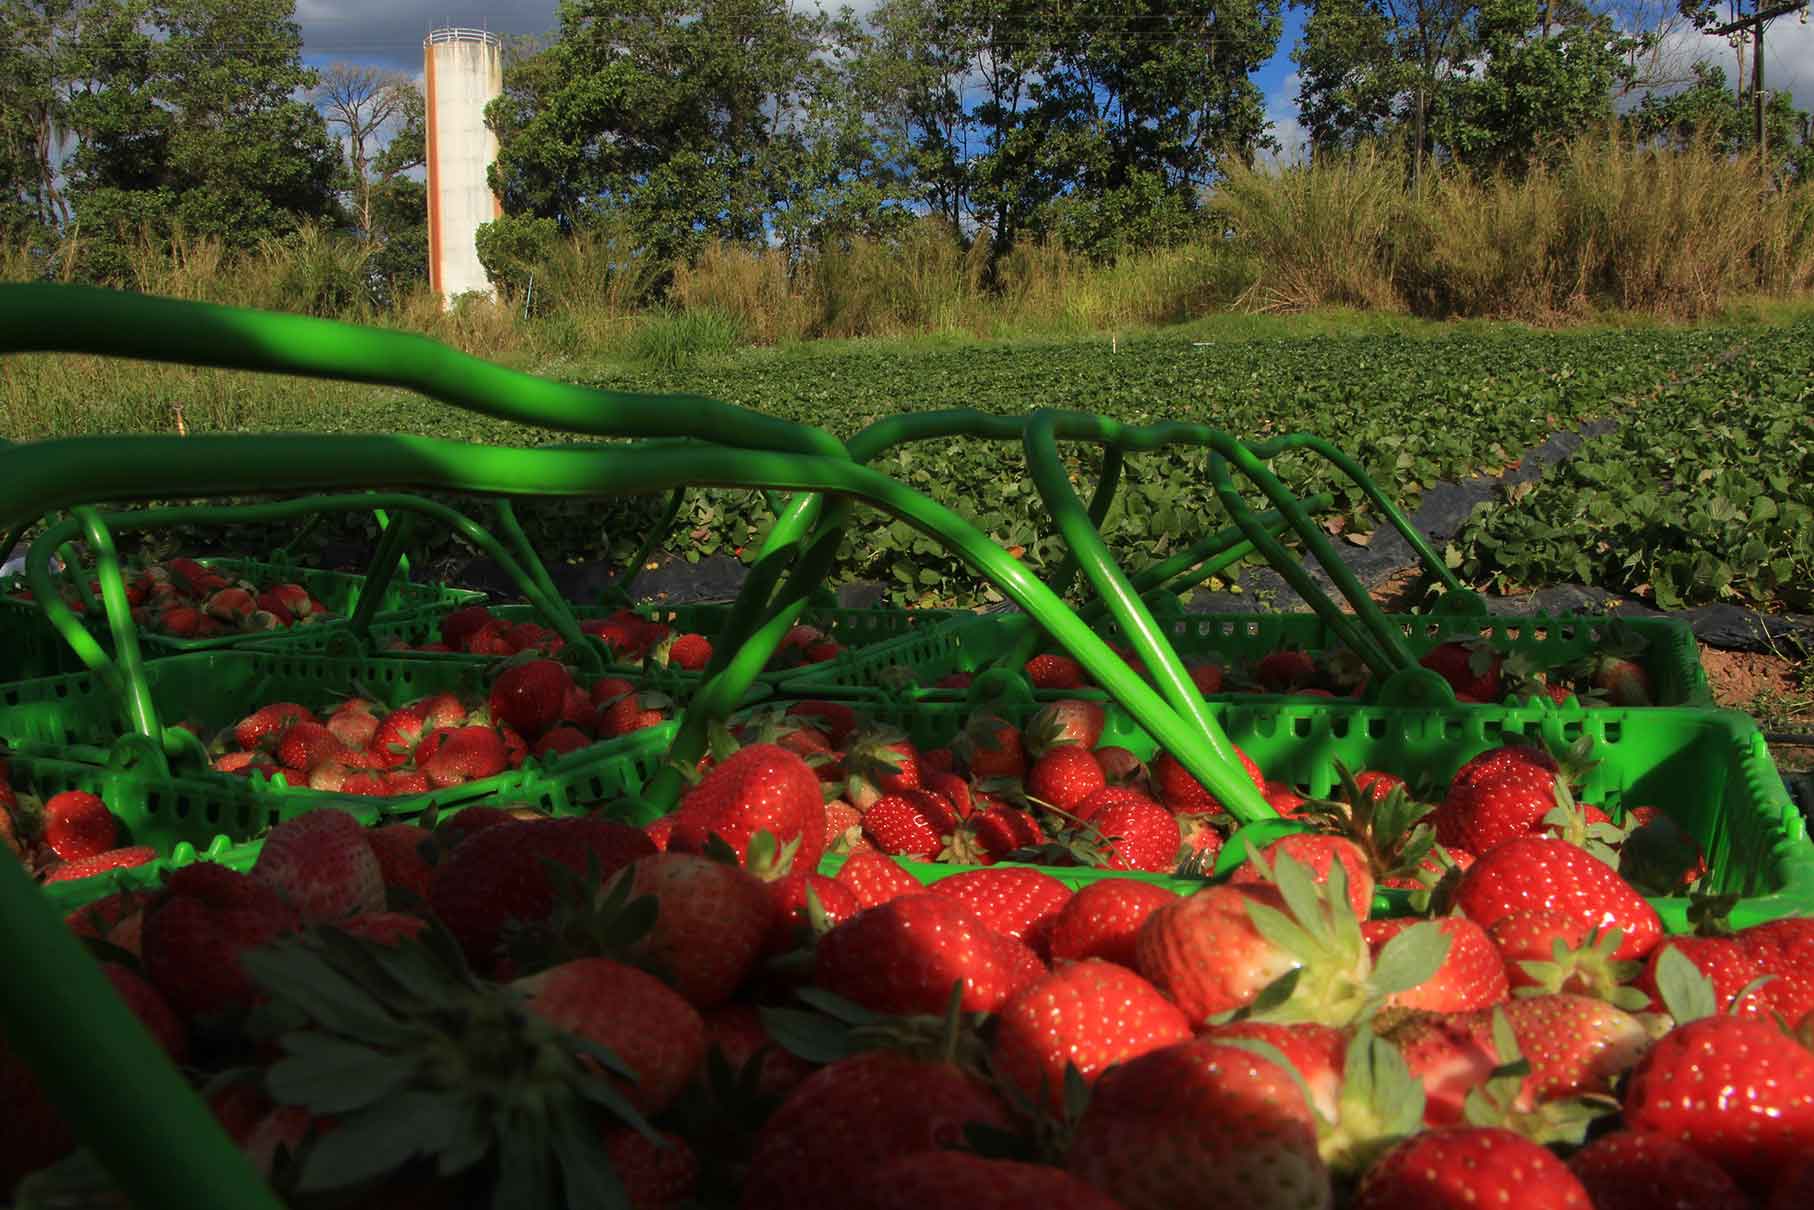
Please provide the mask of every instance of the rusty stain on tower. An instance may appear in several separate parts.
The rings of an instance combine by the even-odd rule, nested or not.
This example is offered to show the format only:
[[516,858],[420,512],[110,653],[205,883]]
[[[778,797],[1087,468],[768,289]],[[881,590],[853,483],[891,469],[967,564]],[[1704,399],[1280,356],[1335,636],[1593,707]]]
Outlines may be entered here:
[[478,292],[490,296],[494,292],[476,252],[477,227],[502,215],[502,208],[487,182],[487,170],[498,154],[497,138],[484,121],[485,106],[502,92],[502,41],[489,31],[465,28],[434,29],[425,40],[425,97],[430,284],[447,308],[462,293]]

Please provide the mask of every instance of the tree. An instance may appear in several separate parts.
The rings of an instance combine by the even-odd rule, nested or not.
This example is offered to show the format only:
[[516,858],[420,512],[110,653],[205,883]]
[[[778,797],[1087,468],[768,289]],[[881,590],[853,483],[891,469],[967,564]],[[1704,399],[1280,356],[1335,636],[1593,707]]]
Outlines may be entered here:
[[317,84],[317,76],[300,63],[301,35],[293,17],[293,0],[122,0],[101,19],[85,23],[72,49],[81,62],[68,109],[81,141],[71,162],[71,195],[95,276],[124,278],[127,243],[144,232],[166,234],[176,227],[242,248],[293,229],[301,219],[329,217],[336,208],[332,189],[338,158],[320,113],[296,96]]
[[60,181],[58,155],[69,137],[67,103],[75,63],[68,46],[82,22],[112,0],[0,0],[0,231],[19,237],[29,231],[47,235],[67,226],[72,215]]
[[373,239],[373,192],[376,182],[370,170],[375,156],[379,154],[381,135],[409,119],[412,104],[418,125],[422,118],[423,98],[411,79],[401,73],[336,62],[324,70],[312,94],[332,133],[337,131],[346,159],[348,191],[361,237],[368,244]]

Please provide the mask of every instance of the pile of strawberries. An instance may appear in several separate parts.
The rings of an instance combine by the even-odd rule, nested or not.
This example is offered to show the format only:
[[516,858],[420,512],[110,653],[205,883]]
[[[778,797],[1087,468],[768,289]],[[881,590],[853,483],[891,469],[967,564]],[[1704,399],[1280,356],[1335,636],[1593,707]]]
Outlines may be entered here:
[[9,854],[45,883],[89,878],[114,870],[150,863],[158,854],[150,846],[122,844],[125,838],[117,818],[98,795],[85,790],[68,788],[42,801],[13,788],[8,761],[0,757],[0,860]]
[[[1529,653],[1504,654],[1483,640],[1451,641],[1436,645],[1419,662],[1444,677],[1461,703],[1521,703],[1532,697],[1564,704],[1574,697],[1583,706],[1643,707],[1655,704],[1649,673],[1635,657],[1643,652],[1642,639],[1626,635],[1621,642],[1604,645],[1593,654],[1563,665],[1542,668]],[[1249,661],[1196,660],[1186,663],[1186,672],[1203,694],[1261,694],[1359,698],[1366,694],[1371,670],[1347,649],[1314,652],[1286,646]],[[1024,674],[1034,689],[1067,692],[1093,687],[1093,682],[1079,661],[1060,653],[1042,653],[1024,665]],[[883,671],[883,682],[903,687],[918,683],[911,668],[897,666]],[[967,689],[975,679],[971,673],[955,673],[936,679],[932,688]],[[1131,648],[1116,645],[1115,650],[1139,675],[1151,676]]]
[[[603,640],[616,663],[638,666],[655,666],[689,672],[703,671],[712,656],[712,644],[704,634],[679,630],[626,608],[602,618],[581,619],[580,631]],[[539,623],[500,618],[486,606],[471,606],[452,612],[441,620],[438,642],[416,645],[399,644],[395,649],[434,653],[457,653],[506,657],[532,654],[552,657],[559,654],[566,643],[555,631]],[[770,669],[788,668],[835,659],[845,649],[817,627],[801,624],[790,629],[770,661]]]
[[[233,580],[191,559],[179,557],[147,564],[126,577],[126,594],[135,623],[143,630],[173,638],[207,638],[254,633],[319,622],[337,616],[301,584],[284,582],[261,585],[245,580]],[[66,588],[64,601],[78,614],[86,609],[78,594]],[[15,593],[17,599],[32,600],[29,589]],[[99,599],[99,580],[90,582],[90,591]]]
[[[1814,1203],[1814,919],[1786,919],[1722,934],[1718,898],[1700,893],[1695,845],[1660,816],[1622,831],[1571,794],[1570,772],[1589,754],[1507,745],[1475,755],[1428,804],[1383,771],[1347,775],[1329,800],[1298,801],[1251,766],[1253,781],[1313,830],[1280,838],[1189,894],[1133,877],[1067,883],[1045,869],[984,862],[1028,850],[1058,865],[1133,863],[1144,847],[1136,801],[1167,816],[1166,863],[1192,851],[1182,819],[1221,839],[1220,803],[1171,759],[1102,746],[1095,705],[1049,705],[1024,729],[978,714],[949,748],[920,748],[829,703],[802,703],[741,720],[742,746],[718,745],[674,813],[640,829],[614,820],[618,803],[566,820],[495,804],[371,829],[325,808],[275,827],[247,875],[204,862],[174,870],[156,891],[115,893],[70,916],[69,927],[104,944],[109,978],[275,1188],[294,1205],[455,1207],[470,1204],[896,1208],[1447,1207],[1793,1209]],[[18,1058],[0,1053],[12,1124],[0,1137],[0,1175],[48,1201],[82,1178],[69,1135]],[[1694,895],[1698,935],[1668,938],[1643,890]],[[904,835],[914,856],[969,854],[975,863],[923,886],[889,854]],[[1013,812],[1045,835],[997,853],[979,820]],[[1373,918],[1376,886],[1403,885],[1422,917]],[[833,877],[819,871],[829,850],[845,854]]]
[[369,695],[348,696],[317,713],[295,702],[265,704],[210,740],[217,772],[283,774],[290,783],[335,793],[378,796],[418,794],[484,779],[520,767],[529,759],[576,752],[595,743],[668,721],[674,705],[665,695],[643,691],[623,677],[602,677],[582,686],[568,665],[546,658],[515,659],[502,666],[483,695],[442,691],[389,710]]

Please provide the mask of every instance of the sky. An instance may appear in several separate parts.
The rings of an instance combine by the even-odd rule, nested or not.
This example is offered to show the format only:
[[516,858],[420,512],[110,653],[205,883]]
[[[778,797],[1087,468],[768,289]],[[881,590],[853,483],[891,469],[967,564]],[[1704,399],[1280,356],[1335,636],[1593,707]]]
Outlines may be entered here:
[[[297,0],[296,18],[303,30],[305,62],[318,67],[339,61],[405,70],[419,77],[422,66],[421,42],[430,29],[447,26],[485,28],[501,34],[544,33],[556,28],[556,0],[496,0],[489,4],[455,0],[393,0],[379,5],[367,0]],[[1770,25],[1766,41],[1766,88],[1791,90],[1800,108],[1814,111],[1814,27],[1785,17]],[[1303,141],[1295,100],[1297,82],[1290,55],[1302,25],[1303,11],[1288,7],[1278,52],[1254,76],[1264,94],[1275,138],[1284,146],[1288,159]],[[1731,80],[1736,60],[1724,40],[1688,34],[1682,44],[1687,53],[1721,64]],[[858,2],[859,12],[871,5]]]

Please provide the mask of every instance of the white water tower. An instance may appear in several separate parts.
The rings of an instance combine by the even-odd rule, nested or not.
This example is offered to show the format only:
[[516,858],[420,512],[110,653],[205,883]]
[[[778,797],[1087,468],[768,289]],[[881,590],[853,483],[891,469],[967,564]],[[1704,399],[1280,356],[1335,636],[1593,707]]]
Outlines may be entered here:
[[501,205],[487,183],[487,170],[498,154],[497,138],[484,122],[484,108],[502,92],[502,41],[489,31],[465,28],[443,28],[432,31],[425,40],[425,100],[430,284],[449,308],[457,295],[470,292],[494,293],[475,249],[477,227],[502,215]]

